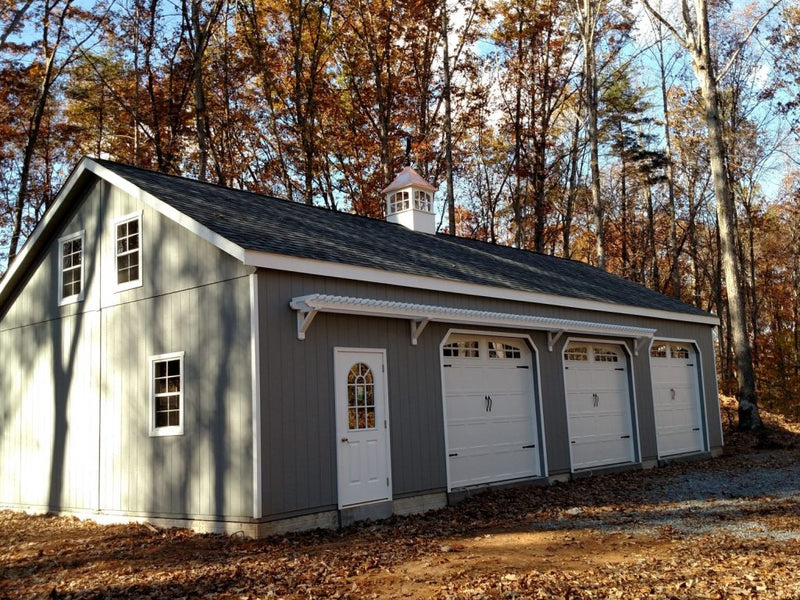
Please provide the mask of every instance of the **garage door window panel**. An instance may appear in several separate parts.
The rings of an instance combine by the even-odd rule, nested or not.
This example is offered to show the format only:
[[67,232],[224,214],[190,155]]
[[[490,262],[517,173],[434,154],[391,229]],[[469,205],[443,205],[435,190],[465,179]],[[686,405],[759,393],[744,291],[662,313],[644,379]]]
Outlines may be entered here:
[[500,360],[507,359],[521,359],[522,354],[519,347],[506,343],[494,341],[488,341],[488,355],[490,359]]
[[679,345],[672,345],[670,349],[672,358],[678,360],[689,360],[689,350],[687,347]]
[[457,358],[480,358],[479,342],[476,340],[471,340],[469,341],[459,341],[446,344],[443,349],[443,356]]

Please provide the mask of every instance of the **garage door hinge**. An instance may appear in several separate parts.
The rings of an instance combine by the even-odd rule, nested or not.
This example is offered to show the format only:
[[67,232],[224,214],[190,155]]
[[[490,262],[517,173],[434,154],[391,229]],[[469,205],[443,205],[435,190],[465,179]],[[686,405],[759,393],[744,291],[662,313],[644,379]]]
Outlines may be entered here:
[[458,453],[451,453],[447,455],[450,457],[454,457],[458,456]]
[[624,435],[619,439],[628,439],[632,436],[628,435]]
[[452,367],[452,365],[450,364],[445,364],[442,366],[447,367]]
[[530,367],[527,365],[517,365],[516,369],[517,368],[522,369],[527,369]]
[[535,444],[532,444],[528,445],[522,446],[523,449],[535,448]]
[[698,427],[694,428],[693,427],[693,431],[700,431],[700,428]]
[[692,367],[695,365],[691,364],[687,364],[687,367]]
[[619,367],[614,369],[617,371],[624,371],[624,368],[623,367]]

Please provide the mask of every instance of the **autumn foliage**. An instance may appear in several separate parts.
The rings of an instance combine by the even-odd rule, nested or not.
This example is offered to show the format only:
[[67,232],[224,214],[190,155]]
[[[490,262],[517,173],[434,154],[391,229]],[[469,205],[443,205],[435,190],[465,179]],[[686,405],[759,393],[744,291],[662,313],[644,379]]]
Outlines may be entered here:
[[[5,269],[83,154],[379,218],[384,214],[380,191],[406,161],[405,145],[410,139],[412,163],[424,177],[438,186],[437,223],[441,232],[450,232],[446,201],[448,163],[452,167],[455,233],[598,264],[601,254],[606,269],[720,315],[718,358],[722,391],[735,391],[734,360],[702,102],[688,65],[658,23],[646,25],[644,14],[619,0],[585,3],[562,0],[237,0],[90,0],[0,0],[0,271]],[[798,133],[800,14],[793,5],[761,24],[762,53],[743,43],[753,11],[731,12],[726,3],[709,5],[718,64],[734,61],[720,87],[730,182],[736,208],[737,248],[759,396],[772,406],[798,411],[795,391],[800,383],[800,252],[798,248],[800,180],[788,146]],[[448,72],[443,73],[444,38],[448,41]],[[597,145],[597,174],[590,162]]]

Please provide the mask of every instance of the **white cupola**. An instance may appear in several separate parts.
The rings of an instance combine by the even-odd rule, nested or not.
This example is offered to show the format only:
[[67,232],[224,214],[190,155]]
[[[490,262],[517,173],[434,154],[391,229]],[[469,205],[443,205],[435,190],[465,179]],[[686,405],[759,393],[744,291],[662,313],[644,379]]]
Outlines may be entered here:
[[431,234],[435,234],[435,216],[433,210],[433,195],[437,188],[425,180],[410,166],[406,166],[397,176],[391,184],[382,191],[386,199],[386,215],[387,221],[402,225],[412,230]]

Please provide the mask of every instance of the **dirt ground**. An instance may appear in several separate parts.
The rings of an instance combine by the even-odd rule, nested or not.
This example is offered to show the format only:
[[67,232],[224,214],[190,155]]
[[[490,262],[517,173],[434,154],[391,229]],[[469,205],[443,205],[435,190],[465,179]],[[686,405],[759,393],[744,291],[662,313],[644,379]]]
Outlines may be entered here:
[[729,434],[726,455],[717,459],[670,465],[659,469],[594,476],[555,486],[496,490],[474,496],[459,505],[421,515],[363,524],[339,531],[319,531],[250,541],[236,536],[197,535],[181,529],[159,530],[143,525],[102,526],[78,519],[0,512],[0,598],[384,598],[434,599],[533,598],[800,598],[800,446],[794,425],[773,421],[767,439]]

